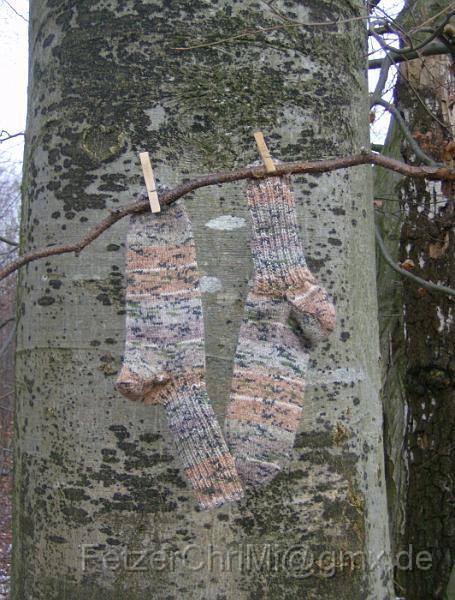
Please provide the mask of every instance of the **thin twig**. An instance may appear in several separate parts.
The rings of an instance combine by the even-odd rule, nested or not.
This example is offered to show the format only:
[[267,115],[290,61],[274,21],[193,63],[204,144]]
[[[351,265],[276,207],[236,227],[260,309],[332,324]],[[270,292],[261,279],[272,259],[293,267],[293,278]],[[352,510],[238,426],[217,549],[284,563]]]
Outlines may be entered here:
[[8,239],[0,235],[0,242],[3,242],[10,245],[18,247],[19,245],[19,243]]
[[[9,134],[6,130],[2,130],[0,133],[0,143],[2,143],[9,140],[20,136],[24,136],[24,132],[20,132],[13,134]],[[4,133],[5,135],[6,133],[6,137],[2,137]]]
[[[394,55],[393,48],[387,45],[381,37],[374,33],[373,35],[386,54],[381,64],[381,69],[375,89],[371,95],[370,104],[370,108],[378,105],[383,106],[387,111],[393,115],[403,134],[410,145],[417,158],[428,165],[434,165],[438,164],[429,156],[425,153],[413,137],[405,121],[397,107],[383,99],[384,88],[388,79],[389,72],[392,65],[396,66],[397,61],[404,56],[406,61],[409,58],[405,55],[401,54]],[[417,56],[421,57],[420,46],[412,49]],[[417,93],[417,97],[420,99]]]
[[8,0],[4,0],[5,4],[18,16],[26,22],[28,23],[28,19],[26,18],[21,14],[12,6]]
[[448,125],[441,121],[433,111],[428,107],[426,103],[417,90],[412,84],[410,80],[402,70],[399,74],[411,90],[415,96],[422,108],[428,114],[431,119],[435,121],[451,136],[451,130]]
[[18,247],[17,247],[14,246],[6,251],[4,251],[0,252],[0,257],[2,257],[1,261],[0,259],[0,263],[1,265],[4,261],[3,257],[8,257],[18,251]]
[[[295,174],[301,173],[314,174],[329,172],[361,165],[377,165],[409,177],[432,180],[446,180],[455,181],[455,170],[444,165],[440,166],[413,166],[392,158],[365,151],[359,154],[338,158],[310,162],[276,163],[276,171],[274,175]],[[72,252],[78,254],[93,241],[114,224],[130,214],[142,213],[150,209],[148,198],[143,194],[139,200],[122,208],[110,209],[110,214],[94,227],[79,241],[73,244],[40,248],[26,253],[0,270],[0,281],[23,266],[38,259],[50,256]],[[187,181],[164,193],[159,196],[160,204],[167,205],[197,189],[209,186],[252,178],[264,178],[270,175],[263,166],[258,167],[248,167],[234,171],[216,173],[203,176],[198,179]]]
[[439,12],[429,18],[425,21],[419,24],[419,25],[412,29],[408,32],[409,34],[418,32],[419,30],[445,13],[455,8],[455,2],[452,2],[451,4],[443,9]]
[[[444,28],[450,20],[455,13],[451,11],[446,17],[435,29],[431,29],[428,37],[416,46],[413,45],[412,40],[408,47],[398,48],[393,47],[386,43],[383,39],[380,43],[383,48],[386,52],[390,52],[397,56],[402,55],[407,55],[411,52],[417,52],[421,50],[433,41],[434,39],[442,34]],[[376,32],[372,31],[372,33],[376,40],[379,36]]]
[[368,31],[368,35],[371,36],[373,32],[379,35],[389,34],[393,34],[399,37],[401,33],[393,28],[391,23],[387,22],[383,19],[378,19],[380,20],[372,21],[372,25]]
[[[393,61],[396,64],[409,60],[415,59],[424,56],[434,56],[444,54],[448,54],[449,52],[445,44],[439,41],[438,42],[434,41],[429,44],[420,51],[410,50],[404,54],[398,54],[392,50],[387,54],[390,54]],[[371,59],[368,63],[368,70],[382,68],[385,58],[379,58],[377,59]]]
[[376,225],[375,230],[376,240],[385,261],[394,271],[410,279],[427,289],[446,294],[451,296],[455,296],[455,290],[448,287],[435,284],[427,281],[413,274],[397,265],[389,254],[382,238],[380,230],[378,225]]
[[229,37],[220,39],[213,42],[206,42],[184,47],[172,47],[169,49],[176,51],[187,51],[219,45],[225,43],[229,43],[236,40],[253,35],[279,30],[286,29],[292,27],[316,27],[337,25],[362,20],[367,20],[367,16],[361,16],[359,17],[355,17],[333,21],[322,22],[309,22],[289,21],[285,24],[244,30],[239,33]]
[[378,105],[383,106],[387,111],[393,115],[416,157],[424,163],[428,165],[437,166],[441,167],[443,165],[436,162],[424,152],[413,137],[409,129],[400,112],[396,106],[382,99],[378,99],[371,106]]
[[8,335],[8,336],[3,345],[0,349],[0,359],[3,355],[7,350],[10,344],[13,340],[15,333],[15,327],[13,327]]
[[[383,96],[385,86],[387,82],[390,69],[393,63],[393,58],[391,53],[387,53],[382,63],[377,83],[374,90],[371,95],[370,105],[372,106]],[[380,40],[380,36],[377,36],[379,43],[381,44]]]
[[375,10],[383,15],[382,17],[377,17],[383,19],[391,25],[394,29],[397,34],[402,36],[403,38],[408,40],[410,39],[408,34],[401,24],[397,20],[393,18],[383,9],[378,5]]
[[15,317],[12,317],[7,319],[1,323],[0,324],[0,330],[8,324],[15,321]]

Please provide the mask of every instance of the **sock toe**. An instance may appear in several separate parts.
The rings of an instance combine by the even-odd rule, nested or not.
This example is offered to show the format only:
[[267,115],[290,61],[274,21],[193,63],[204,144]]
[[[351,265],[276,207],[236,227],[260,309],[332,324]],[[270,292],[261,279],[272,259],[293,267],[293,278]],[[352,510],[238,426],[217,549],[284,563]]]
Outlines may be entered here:
[[282,467],[275,463],[263,461],[255,459],[243,458],[236,457],[236,463],[237,471],[242,481],[255,487],[257,487],[268,484],[271,481],[282,471]]
[[128,366],[124,365],[119,373],[115,388],[125,397],[131,400],[139,401],[143,399],[144,393],[144,389],[143,380],[132,371],[130,370]]
[[305,336],[312,342],[317,342],[325,338],[334,330],[336,323],[336,313],[334,305],[325,289],[315,284],[310,290],[301,292],[297,291],[287,292],[286,297],[290,304],[292,309],[292,313],[298,322]]

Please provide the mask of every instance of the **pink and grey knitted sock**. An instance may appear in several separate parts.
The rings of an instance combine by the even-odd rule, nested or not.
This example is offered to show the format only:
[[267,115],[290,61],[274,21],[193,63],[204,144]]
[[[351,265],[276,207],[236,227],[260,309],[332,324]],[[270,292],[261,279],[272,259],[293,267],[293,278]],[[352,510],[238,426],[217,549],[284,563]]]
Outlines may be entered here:
[[232,500],[238,500],[244,495],[233,459],[228,449],[206,391],[204,341],[202,307],[195,247],[191,225],[183,204],[177,201],[172,206],[164,207],[159,216],[137,215],[131,217],[127,243],[126,275],[127,279],[126,304],[126,345],[123,365],[115,387],[128,398],[150,404],[163,403],[178,453],[201,508],[210,509]]
[[250,181],[247,190],[248,205],[252,223],[251,248],[254,266],[254,273],[247,299],[236,352],[230,401],[228,405],[225,427],[227,441],[235,460],[241,479],[257,487],[271,481],[282,469],[289,459],[299,425],[304,397],[305,378],[310,347],[328,335],[335,327],[335,309],[325,290],[317,284],[306,263],[298,229],[295,200],[288,177],[273,177]]

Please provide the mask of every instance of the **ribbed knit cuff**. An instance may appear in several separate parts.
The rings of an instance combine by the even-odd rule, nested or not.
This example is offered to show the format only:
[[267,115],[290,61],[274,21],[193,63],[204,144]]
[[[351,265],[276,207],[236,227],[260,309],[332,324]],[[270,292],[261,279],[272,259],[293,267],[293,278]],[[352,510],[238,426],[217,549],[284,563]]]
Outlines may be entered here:
[[298,286],[307,281],[314,281],[312,274],[308,269],[299,235],[299,229],[297,221],[295,200],[291,187],[289,177],[283,176],[249,181],[247,192],[248,205],[252,223],[251,249],[253,257],[256,287],[265,292],[283,292],[290,287]]
[[166,385],[162,395],[170,429],[173,434],[179,457],[183,464],[185,473],[194,490],[200,508],[205,510],[220,506],[226,502],[240,500],[243,496],[243,490],[236,469],[234,461],[227,446],[217,419],[207,395],[204,381],[196,378],[187,378]]

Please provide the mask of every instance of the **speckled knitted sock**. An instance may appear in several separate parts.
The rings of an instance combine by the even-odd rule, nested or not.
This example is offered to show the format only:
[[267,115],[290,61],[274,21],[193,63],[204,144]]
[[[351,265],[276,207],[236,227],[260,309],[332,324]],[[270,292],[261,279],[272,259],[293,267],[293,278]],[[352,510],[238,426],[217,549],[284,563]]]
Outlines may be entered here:
[[178,456],[183,463],[185,474],[194,489],[200,508],[209,509],[242,497],[243,492],[234,463],[207,395],[205,383],[205,363],[202,307],[195,248],[191,225],[183,204],[176,201],[172,206],[164,207],[159,215],[136,215],[131,217],[127,243],[126,275],[127,279],[126,303],[126,342],[123,366],[117,380],[116,387],[127,398],[150,404],[164,404],[170,430],[174,438]]
[[247,192],[248,203],[252,224],[251,248],[254,266],[254,274],[247,300],[236,352],[230,401],[228,405],[226,423],[226,440],[236,460],[237,469],[242,479],[255,486],[262,485],[272,480],[288,462],[299,426],[303,403],[306,371],[310,347],[328,335],[335,327],[335,309],[324,289],[317,284],[306,263],[298,229],[295,201],[288,176],[249,181]]
[[326,291],[319,285],[307,266],[301,241],[299,235],[295,200],[289,176],[265,178],[250,182],[247,189],[248,206],[252,222],[252,234],[251,247],[254,264],[254,289],[261,294],[285,297],[290,304],[293,315],[298,322],[307,341],[312,345],[325,338],[335,328],[335,308]]

